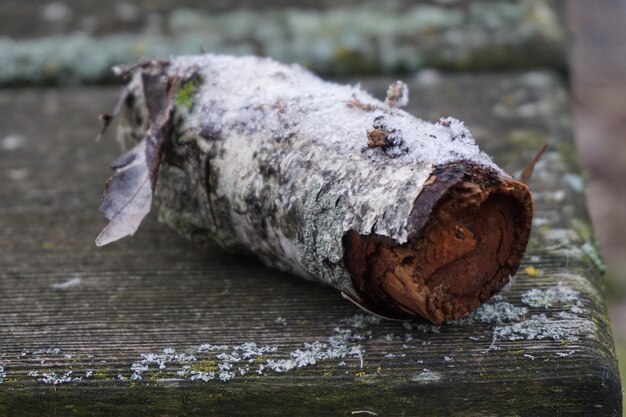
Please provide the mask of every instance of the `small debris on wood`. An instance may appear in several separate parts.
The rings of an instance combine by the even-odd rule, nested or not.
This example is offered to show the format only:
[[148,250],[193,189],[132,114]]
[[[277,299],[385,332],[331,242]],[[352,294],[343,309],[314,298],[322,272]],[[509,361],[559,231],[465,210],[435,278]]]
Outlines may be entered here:
[[375,105],[367,104],[363,102],[356,97],[356,93],[352,93],[352,99],[347,102],[347,106],[350,108],[355,108],[363,110],[369,112],[383,109],[379,106]]
[[390,85],[387,91],[386,99],[385,100],[385,104],[391,108],[399,108],[404,107],[408,104],[409,100],[409,90],[407,85],[403,82],[398,80]]
[[400,148],[404,143],[400,136],[399,132],[394,128],[388,128],[386,124],[385,117],[382,115],[378,115],[374,120],[373,125],[373,129],[367,131],[367,135],[368,139],[367,144],[369,148],[382,148],[388,156],[395,157],[403,153],[408,151],[408,149],[398,149],[394,152],[386,152],[395,147]]
[[389,145],[387,140],[389,133],[381,129],[374,129],[367,132],[368,140],[368,147],[385,147]]

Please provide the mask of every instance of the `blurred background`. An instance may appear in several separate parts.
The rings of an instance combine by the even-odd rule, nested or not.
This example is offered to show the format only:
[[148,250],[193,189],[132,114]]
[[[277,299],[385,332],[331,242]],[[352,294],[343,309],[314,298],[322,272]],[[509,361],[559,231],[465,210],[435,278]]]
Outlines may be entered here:
[[[508,1],[430,0],[361,1],[303,0],[295,5],[285,0],[204,1],[198,0],[156,0],[134,1],[69,0],[49,2],[38,0],[1,0],[0,5],[0,86],[6,88],[113,83],[110,66],[122,62],[133,62],[142,57],[206,51],[236,54],[248,53],[271,56],[283,61],[300,63],[325,76],[354,78],[374,74],[396,74],[406,77],[417,77],[425,83],[436,82],[442,71],[505,72],[548,68],[559,74],[570,87],[575,136],[588,181],[588,204],[606,264],[607,294],[618,354],[623,367],[626,361],[626,136],[626,0],[584,1],[530,0]],[[0,139],[0,147],[6,151],[22,145],[24,139],[17,133]],[[17,180],[23,174],[14,170],[6,174]]]

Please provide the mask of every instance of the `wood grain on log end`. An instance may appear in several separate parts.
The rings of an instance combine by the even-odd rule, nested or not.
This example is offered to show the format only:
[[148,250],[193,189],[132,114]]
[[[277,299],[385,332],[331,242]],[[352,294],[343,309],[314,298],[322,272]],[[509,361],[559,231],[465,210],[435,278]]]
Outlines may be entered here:
[[399,245],[390,238],[376,234],[364,235],[351,231],[344,236],[345,257],[344,261],[363,304],[367,309],[388,317],[409,318],[421,316],[434,323],[458,319],[472,312],[500,290],[518,269],[530,235],[533,211],[532,198],[528,186],[473,163],[456,163],[437,167],[416,199],[409,220],[409,242]]

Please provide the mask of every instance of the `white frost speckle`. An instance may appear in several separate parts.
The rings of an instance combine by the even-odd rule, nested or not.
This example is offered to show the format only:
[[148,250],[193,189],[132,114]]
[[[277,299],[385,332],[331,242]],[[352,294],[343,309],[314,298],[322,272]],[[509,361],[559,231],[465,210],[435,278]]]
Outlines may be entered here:
[[419,331],[423,333],[440,333],[441,331],[441,326],[436,325],[424,324],[416,324],[406,321],[404,322],[403,323],[403,327],[408,330],[415,330]]
[[25,356],[30,355],[34,356],[41,355],[59,355],[63,353],[63,351],[59,348],[47,347],[49,348],[39,349],[28,349],[21,352],[21,356]]
[[423,383],[421,384],[437,382],[441,379],[441,375],[426,368],[424,368],[420,373],[410,378],[414,382]]
[[57,385],[62,384],[69,383],[73,381],[81,381],[83,377],[72,377],[73,372],[71,371],[62,374],[58,374],[54,372],[49,372],[39,373],[35,371],[33,372],[29,372],[29,376],[34,377],[39,377],[36,381],[48,384]]
[[535,289],[529,290],[523,294],[521,299],[523,303],[532,307],[548,308],[556,306],[565,306],[570,308],[573,313],[582,313],[583,304],[579,297],[580,293],[565,285],[559,282],[559,285],[551,287],[545,290]]
[[168,363],[176,363],[176,364],[193,362],[197,360],[196,356],[185,353],[176,353],[175,349],[168,347],[163,350],[163,353],[152,353],[142,354],[142,359],[133,363],[131,366],[132,373],[130,377],[131,380],[138,380],[142,379],[143,373],[150,370],[150,365],[156,365],[159,371],[166,369]]
[[[377,317],[358,314],[339,321],[341,325],[347,325],[351,328],[335,327],[331,336],[324,341],[305,342],[302,347],[287,353],[279,353],[277,346],[261,346],[253,342],[247,342],[237,345],[224,345],[202,344],[194,350],[203,357],[176,352],[173,348],[165,348],[162,353],[152,353],[142,354],[142,359],[131,364],[131,380],[141,380],[144,373],[152,370],[158,372],[169,367],[180,367],[176,374],[181,378],[204,381],[219,380],[225,382],[252,372],[261,375],[268,371],[281,373],[312,365],[325,360],[354,358],[358,360],[360,368],[364,367],[364,350],[360,342],[371,337],[371,330],[361,330],[380,321]],[[202,370],[194,369],[193,363],[208,358],[215,360],[215,370]],[[347,366],[344,359],[337,366]]]
[[318,361],[330,359],[343,359],[349,357],[354,357],[359,359],[361,368],[363,365],[363,350],[361,345],[354,342],[360,340],[359,335],[354,335],[352,330],[335,328],[335,334],[328,339],[328,343],[317,341],[310,343],[305,343],[303,349],[297,349],[289,354],[289,358],[283,359],[267,359],[266,367],[277,372],[283,372],[302,367],[316,364]]
[[283,325],[284,326],[288,325],[287,324],[287,320],[281,317],[278,317],[275,321],[275,322]]
[[555,355],[559,357],[567,357],[572,356],[575,352],[573,349],[572,351],[564,352],[556,352]]
[[527,314],[528,309],[524,307],[518,307],[508,302],[502,301],[502,296],[494,296],[491,301],[482,305],[474,312],[468,316],[459,320],[450,322],[450,324],[461,325],[471,325],[477,323],[492,323],[497,324],[520,320],[522,318]]
[[62,290],[71,288],[79,286],[82,282],[82,278],[78,277],[76,277],[66,281],[58,283],[51,284],[50,287],[54,289],[58,289]]
[[4,378],[6,378],[6,374],[4,366],[0,364],[0,383],[1,385],[4,381]]
[[547,339],[576,341],[581,336],[591,337],[596,328],[592,321],[572,315],[566,316],[560,314],[559,319],[548,318],[545,314],[539,314],[521,322],[504,326],[499,326],[494,329],[494,344],[496,340],[543,340]]
[[224,345],[203,344],[198,347],[197,352],[199,353],[203,353],[215,351],[221,351],[226,350],[230,347],[226,345]]
[[376,316],[368,314],[356,314],[340,321],[340,325],[341,324],[351,327],[355,329],[362,329],[368,326],[378,324],[381,322],[380,318]]

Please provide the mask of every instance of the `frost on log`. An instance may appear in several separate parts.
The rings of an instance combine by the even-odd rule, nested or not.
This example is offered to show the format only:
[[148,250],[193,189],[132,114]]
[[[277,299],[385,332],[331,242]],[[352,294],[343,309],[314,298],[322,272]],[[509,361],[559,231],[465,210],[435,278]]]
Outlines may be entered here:
[[434,124],[417,119],[400,108],[408,101],[408,88],[401,81],[391,85],[384,103],[359,88],[323,81],[297,65],[285,65],[264,58],[205,55],[178,57],[168,61],[146,61],[117,71],[133,76],[120,97],[118,139],[136,145],[113,164],[117,172],[107,185],[101,207],[111,222],[96,240],[99,246],[135,232],[155,196],[161,220],[186,237],[200,243],[216,243],[227,250],[252,252],[270,266],[331,285],[363,308],[386,317],[401,318],[421,316],[435,323],[457,319],[469,313],[501,289],[516,271],[529,239],[533,209],[529,188],[510,177],[481,152],[462,122],[447,117]]

